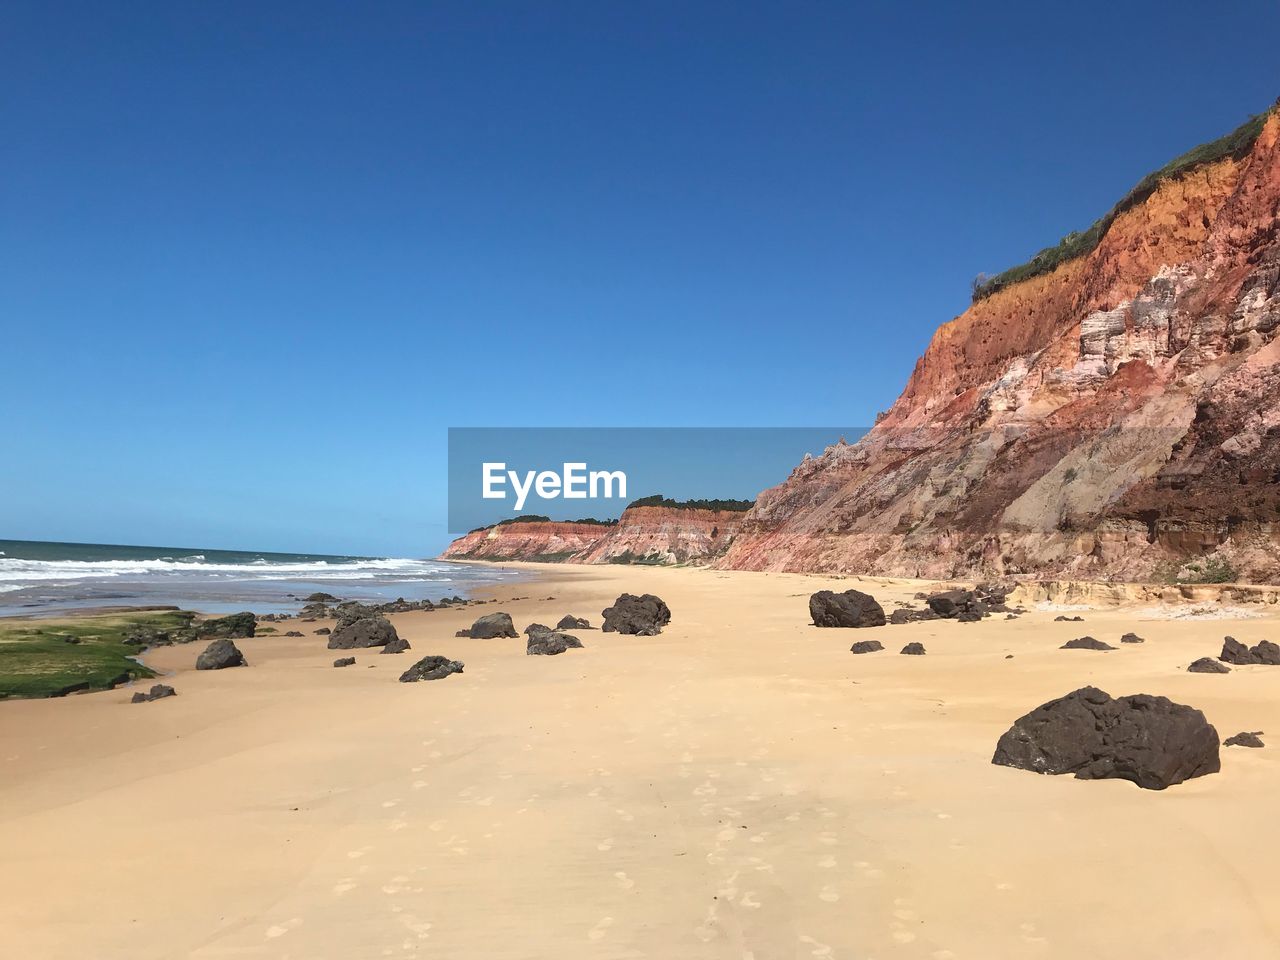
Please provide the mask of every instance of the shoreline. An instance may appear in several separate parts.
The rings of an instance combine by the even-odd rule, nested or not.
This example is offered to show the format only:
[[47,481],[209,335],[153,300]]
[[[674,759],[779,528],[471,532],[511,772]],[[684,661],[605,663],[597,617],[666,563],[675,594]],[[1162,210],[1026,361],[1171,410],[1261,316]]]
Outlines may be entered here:
[[[151,649],[146,661],[179,696],[130,706],[131,688],[62,699],[0,702],[0,835],[12,867],[0,875],[0,918],[15,952],[57,960],[81,956],[90,935],[102,960],[170,960],[174,957],[514,956],[606,957],[659,956],[682,960],[805,955],[923,958],[988,956],[1213,957],[1252,960],[1280,945],[1280,923],[1266,906],[1280,896],[1280,880],[1269,867],[1280,841],[1249,826],[1280,785],[1273,749],[1224,748],[1221,771],[1157,793],[1123,782],[1050,777],[990,765],[995,740],[1023,712],[1088,683],[1118,695],[1146,691],[1203,709],[1223,739],[1241,730],[1280,730],[1280,667],[1246,667],[1220,677],[1186,673],[1189,660],[1215,654],[1224,632],[1252,642],[1275,634],[1280,615],[1217,622],[1136,620],[1132,607],[1084,611],[1085,623],[1058,623],[1049,609],[968,624],[937,620],[853,631],[809,626],[806,597],[821,588],[870,590],[888,609],[913,597],[921,582],[679,568],[502,564],[530,576],[473,592],[496,603],[388,616],[414,649],[403,655],[331,650],[313,631],[332,622],[273,621],[278,633],[236,642],[251,665],[212,673],[191,670],[203,643]],[[580,631],[584,647],[555,657],[526,657],[523,641],[453,637],[483,613],[509,611],[518,629],[573,613],[599,626],[600,611],[621,592],[656,593],[672,607],[672,623],[654,638]],[[427,653],[463,660],[465,672],[432,683],[398,684],[398,674]],[[1057,649],[1084,632],[1108,641],[1135,627],[1147,643],[1103,653]],[[201,864],[201,885],[173,885],[176,860]],[[886,651],[855,657],[851,642],[879,638]],[[924,658],[897,655],[912,640],[927,646]],[[1132,916],[1144,916],[1142,943],[1135,945]],[[333,670],[332,660],[351,653],[357,665]]]

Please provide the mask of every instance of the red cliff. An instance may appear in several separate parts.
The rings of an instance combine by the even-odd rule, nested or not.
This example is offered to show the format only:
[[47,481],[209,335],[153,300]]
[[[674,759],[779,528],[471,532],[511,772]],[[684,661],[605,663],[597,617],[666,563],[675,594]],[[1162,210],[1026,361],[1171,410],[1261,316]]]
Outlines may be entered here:
[[856,445],[839,444],[798,466],[786,481],[762,494],[720,564],[729,568],[871,572],[934,578],[1020,574],[1129,579],[1195,574],[1198,570],[1258,579],[1280,578],[1276,525],[1280,520],[1280,191],[1280,118],[1274,108],[1264,120],[1191,154],[1147,181],[1097,227],[1079,255],[1052,256],[996,289],[938,330],[892,410]]
[[625,509],[617,523],[610,525],[573,522],[533,521],[508,522],[477,530],[452,542],[442,555],[441,559],[512,560],[582,563],[630,563],[667,564],[708,562],[724,554],[745,514],[742,510],[720,510],[678,506],[633,505]]

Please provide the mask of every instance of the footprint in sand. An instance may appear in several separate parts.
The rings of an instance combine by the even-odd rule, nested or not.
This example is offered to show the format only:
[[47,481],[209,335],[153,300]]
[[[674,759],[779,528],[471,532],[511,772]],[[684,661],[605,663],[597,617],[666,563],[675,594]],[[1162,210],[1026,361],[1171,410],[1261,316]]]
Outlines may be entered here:
[[837,863],[837,859],[833,856],[825,856],[817,861],[817,866],[821,868],[828,869],[836,867]]
[[332,893],[336,896],[340,896],[359,886],[349,878],[344,878],[332,887]]
[[818,895],[819,899],[828,903],[834,903],[840,901],[840,895],[837,889],[832,885],[827,885],[822,888]]
[[635,885],[635,881],[628,876],[626,872],[622,871],[618,871],[613,875],[623,889],[632,889]]
[[371,846],[367,846],[353,850],[347,852],[348,859],[358,859],[364,856],[374,848]]
[[613,917],[603,917],[587,934],[588,939],[595,941],[603,939],[606,935],[608,929],[613,923]]
[[614,844],[614,838],[611,837],[603,839],[600,843],[597,844],[597,850],[604,852],[611,850]]
[[286,934],[302,924],[302,919],[295,917],[281,924],[277,924],[273,925],[266,930],[266,938],[271,939],[277,938]]

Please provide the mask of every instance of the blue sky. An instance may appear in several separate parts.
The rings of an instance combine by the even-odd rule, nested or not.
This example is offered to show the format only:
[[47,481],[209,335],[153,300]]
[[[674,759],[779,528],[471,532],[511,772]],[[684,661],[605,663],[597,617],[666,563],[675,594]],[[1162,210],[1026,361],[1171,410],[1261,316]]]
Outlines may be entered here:
[[2,330],[0,537],[423,555],[443,545],[447,426],[762,426],[867,423],[893,400],[935,328],[964,308],[973,275],[1000,270],[1091,221],[1146,172],[1263,109],[1280,93],[1280,6],[1244,0],[1211,14],[1199,3],[954,4],[850,3],[54,3],[7,2],[0,23],[0,319]]

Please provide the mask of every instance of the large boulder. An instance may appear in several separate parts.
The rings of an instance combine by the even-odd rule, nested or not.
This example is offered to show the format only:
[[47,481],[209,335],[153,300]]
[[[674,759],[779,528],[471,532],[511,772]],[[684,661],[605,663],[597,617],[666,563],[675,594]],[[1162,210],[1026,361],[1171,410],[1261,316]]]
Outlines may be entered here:
[[565,615],[556,625],[556,630],[588,630],[592,628],[588,620],[570,615]]
[[653,636],[659,634],[662,628],[670,622],[671,613],[664,601],[652,594],[637,596],[624,593],[617,598],[612,606],[602,611],[604,621],[601,629],[605,632],[615,632],[628,635]]
[[402,674],[399,678],[400,682],[411,682],[437,680],[455,673],[463,672],[464,663],[458,661],[454,661],[442,656],[433,655],[422,658]]
[[350,649],[382,646],[398,639],[397,631],[389,621],[379,616],[371,616],[339,623],[329,636],[327,645],[328,649]]
[[1250,651],[1258,663],[1268,665],[1280,665],[1280,646],[1273,642],[1264,640],[1255,645]]
[[851,589],[842,593],[825,590],[812,594],[809,601],[809,609],[814,624],[819,627],[848,627],[855,628],[885,626],[886,618],[882,607],[871,595]]
[[251,638],[255,637],[256,617],[252,612],[241,612],[234,614],[204,621],[195,625],[196,636],[200,638],[212,637],[233,639],[242,638]]
[[1072,774],[1081,779],[1125,778],[1146,789],[1161,789],[1220,769],[1218,733],[1199,710],[1160,697],[1141,694],[1116,698],[1095,687],[1084,687],[1056,700],[1050,701],[1018,719],[999,740],[992,763],[1047,774]]
[[473,623],[468,635],[472,638],[482,639],[503,638],[514,638],[518,636],[511,618],[507,613],[497,612],[480,617]]
[[197,670],[215,670],[248,665],[242,653],[229,638],[219,638],[211,643],[198,657],[195,665]]
[[921,656],[926,654],[926,650],[923,644],[919,642],[912,642],[907,644],[901,649],[900,654],[904,655]]

